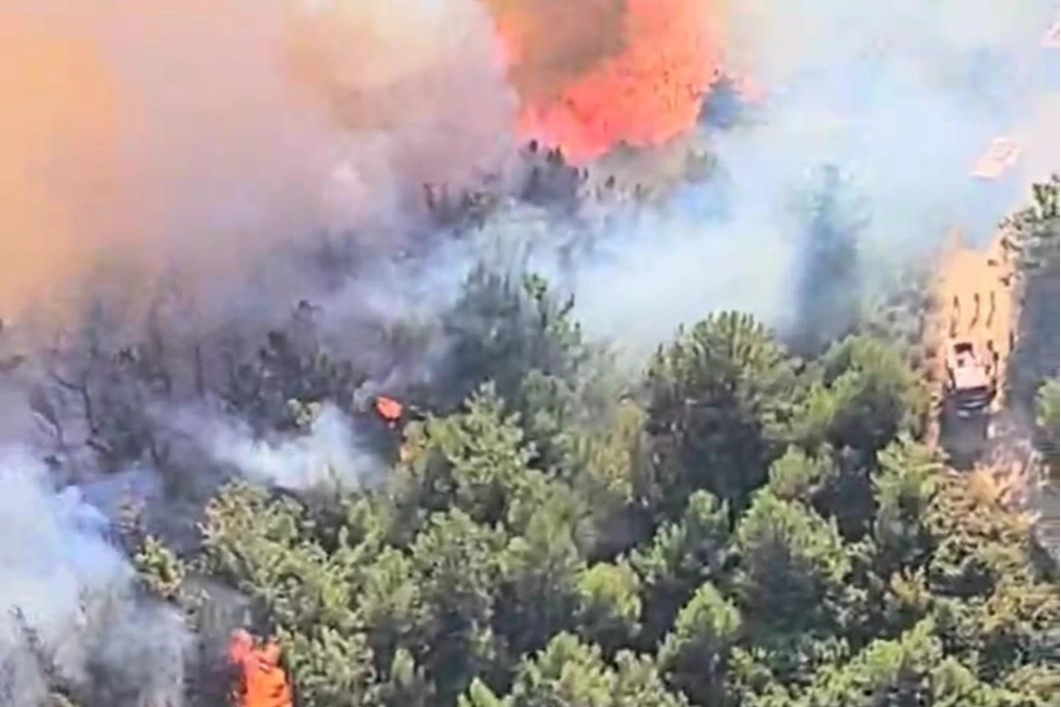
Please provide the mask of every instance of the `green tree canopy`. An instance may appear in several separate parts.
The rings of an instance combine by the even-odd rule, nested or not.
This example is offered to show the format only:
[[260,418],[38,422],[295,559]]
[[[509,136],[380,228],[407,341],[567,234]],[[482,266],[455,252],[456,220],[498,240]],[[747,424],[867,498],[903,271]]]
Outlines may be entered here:
[[793,411],[794,371],[784,352],[763,326],[749,316],[730,312],[705,319],[656,355],[649,368],[647,384],[650,398],[649,430],[663,467],[664,483],[672,506],[696,489],[707,489],[738,507],[743,506],[752,490],[764,481],[766,467],[781,450],[787,423]]

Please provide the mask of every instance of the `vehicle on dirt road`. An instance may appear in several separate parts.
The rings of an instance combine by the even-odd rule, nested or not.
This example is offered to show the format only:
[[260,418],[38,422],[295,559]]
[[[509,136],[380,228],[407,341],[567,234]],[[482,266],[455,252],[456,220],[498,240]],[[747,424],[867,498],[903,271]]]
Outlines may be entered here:
[[985,449],[990,433],[993,406],[998,390],[998,354],[990,340],[984,343],[971,339],[953,339],[947,345],[945,362],[946,372],[943,389],[941,426],[944,444],[956,464],[962,465],[964,460],[973,459]]
[[981,346],[972,339],[952,340],[948,348],[946,362],[946,377],[944,389],[945,412],[951,412],[959,418],[968,418],[990,412],[991,405],[997,394],[997,353],[989,340],[985,346]]

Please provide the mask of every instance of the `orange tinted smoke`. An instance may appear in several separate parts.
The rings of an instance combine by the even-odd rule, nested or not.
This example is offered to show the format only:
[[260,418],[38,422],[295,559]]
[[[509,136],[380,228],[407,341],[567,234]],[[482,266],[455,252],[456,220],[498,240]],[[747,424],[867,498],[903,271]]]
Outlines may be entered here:
[[121,230],[115,165],[120,111],[117,90],[111,69],[93,46],[29,16],[0,8],[0,46],[4,55],[0,67],[0,283],[0,316],[17,316],[23,308],[40,300],[81,270],[94,253],[94,242],[113,238],[113,232]]
[[403,407],[400,403],[393,399],[385,396],[380,396],[376,398],[375,407],[378,414],[383,420],[392,423],[399,421],[403,413]]
[[559,98],[565,88],[605,60],[620,55],[625,47],[626,0],[488,0],[481,0],[491,14],[500,35],[509,81],[517,90],[523,102],[544,103]]
[[[507,57],[509,75],[521,97],[520,131],[527,137],[539,139],[562,150],[568,161],[584,164],[622,143],[637,147],[659,145],[695,127],[703,99],[720,74],[722,52],[716,0],[585,0],[579,3],[560,3],[556,0],[482,0],[494,16]],[[566,27],[577,27],[579,31],[564,31]]]

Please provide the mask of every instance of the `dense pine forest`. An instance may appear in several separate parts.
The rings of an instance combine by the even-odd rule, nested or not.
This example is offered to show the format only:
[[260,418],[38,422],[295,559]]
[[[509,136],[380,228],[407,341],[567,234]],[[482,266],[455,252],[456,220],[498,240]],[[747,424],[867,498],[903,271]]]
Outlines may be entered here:
[[[132,508],[120,535],[135,556],[144,590],[177,607],[198,633],[186,690],[196,704],[224,702],[223,632],[238,624],[279,639],[299,704],[309,707],[620,707],[1046,706],[1058,703],[1058,565],[1034,541],[1034,517],[990,474],[952,472],[940,452],[918,442],[932,408],[917,325],[924,284],[865,309],[833,341],[795,341],[738,312],[711,313],[660,348],[633,380],[605,348],[585,339],[568,303],[555,298],[543,279],[482,268],[473,273],[441,325],[454,345],[429,385],[405,392],[416,413],[404,427],[378,426],[370,445],[387,468],[365,475],[360,486],[280,493],[247,481],[228,482],[208,501],[194,547],[173,550],[146,529]],[[1043,475],[1057,483],[1058,181],[1036,187],[1034,203],[1012,219],[1025,297],[1011,406],[1037,420]],[[274,332],[241,371],[246,385],[229,403],[267,428],[306,429],[323,403],[344,406],[360,383],[353,365],[316,346],[303,326]]]

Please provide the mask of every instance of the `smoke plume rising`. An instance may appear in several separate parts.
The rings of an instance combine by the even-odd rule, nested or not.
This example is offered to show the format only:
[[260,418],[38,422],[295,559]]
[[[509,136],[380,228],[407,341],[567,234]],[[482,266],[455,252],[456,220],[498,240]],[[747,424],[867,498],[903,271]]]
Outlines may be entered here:
[[284,0],[213,2],[206,0],[155,0],[145,3],[16,0],[0,10],[5,57],[0,82],[5,111],[0,149],[0,184],[3,188],[0,310],[9,317],[59,285],[85,273],[95,258],[108,250],[155,272],[178,265],[202,284],[230,276],[274,248],[324,229],[376,225],[376,239],[396,238],[391,228],[408,220],[402,213],[419,204],[421,181],[467,182],[494,167],[511,131],[513,103],[503,79],[488,18],[475,0],[450,0],[398,9],[391,2],[336,1],[310,6]]
[[338,486],[349,489],[361,487],[378,470],[378,461],[362,448],[352,429],[352,421],[331,405],[325,405],[315,417],[307,434],[270,442],[254,438],[252,432],[237,421],[212,420],[200,430],[206,447],[217,462],[234,466],[247,478],[268,485],[290,490],[296,490],[326,486]]
[[[726,267],[749,270],[738,281],[756,280],[756,264],[743,256],[797,240],[776,218],[820,162],[833,162],[862,185],[874,219],[867,237],[876,256],[902,258],[951,225],[986,227],[1011,206],[1026,174],[1019,168],[992,185],[968,179],[967,170],[994,135],[1019,134],[1038,173],[1049,161],[1035,145],[1057,132],[1030,118],[1056,105],[1056,59],[1038,43],[1055,10],[1032,0],[1016,9],[978,2],[884,5],[759,1],[732,7],[697,1],[587,3],[562,15],[558,2],[448,0],[397,8],[378,2],[232,2],[220,7],[204,0],[82,4],[26,1],[6,6],[2,23],[10,60],[0,72],[0,88],[9,96],[0,173],[4,181],[2,311],[13,313],[72,282],[106,252],[159,271],[178,263],[185,291],[227,302],[249,277],[285,291],[260,261],[277,247],[330,227],[354,229],[383,249],[402,236],[425,181],[469,181],[503,163],[519,94],[522,126],[586,160],[622,142],[649,146],[689,131],[702,99],[724,63],[768,88],[767,101],[755,124],[707,136],[730,184],[689,187],[658,216],[622,228],[620,261],[687,262],[713,257],[710,244],[738,238],[743,245]],[[643,308],[663,327],[668,307],[713,295],[712,277],[688,292],[662,267],[630,274],[646,293],[664,281],[674,296]],[[591,302],[604,265],[594,259],[580,288]],[[760,280],[782,291],[785,277],[776,271]],[[723,218],[702,218],[708,202],[726,211]],[[681,238],[653,236],[661,221]],[[763,315],[777,316],[780,304],[755,306]],[[42,179],[25,179],[40,164],[50,165]],[[499,44],[508,52],[507,86]]]

